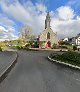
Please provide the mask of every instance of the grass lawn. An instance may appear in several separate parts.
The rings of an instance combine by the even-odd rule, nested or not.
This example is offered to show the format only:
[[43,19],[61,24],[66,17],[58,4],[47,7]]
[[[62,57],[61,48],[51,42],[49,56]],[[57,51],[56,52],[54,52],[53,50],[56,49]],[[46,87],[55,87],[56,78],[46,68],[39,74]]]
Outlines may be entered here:
[[50,56],[50,58],[61,61],[62,62],[68,63],[74,65],[80,66],[80,53],[68,51],[69,52],[65,52],[61,54],[56,53],[52,53]]
[[73,50],[73,46],[71,45],[62,45],[68,48],[69,50]]

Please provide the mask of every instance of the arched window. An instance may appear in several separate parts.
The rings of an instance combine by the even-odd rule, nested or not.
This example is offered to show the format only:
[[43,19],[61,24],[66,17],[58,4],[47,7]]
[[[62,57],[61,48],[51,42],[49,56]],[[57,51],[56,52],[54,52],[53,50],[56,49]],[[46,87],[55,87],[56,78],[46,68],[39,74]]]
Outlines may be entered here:
[[47,35],[47,39],[50,39],[50,33],[48,31]]

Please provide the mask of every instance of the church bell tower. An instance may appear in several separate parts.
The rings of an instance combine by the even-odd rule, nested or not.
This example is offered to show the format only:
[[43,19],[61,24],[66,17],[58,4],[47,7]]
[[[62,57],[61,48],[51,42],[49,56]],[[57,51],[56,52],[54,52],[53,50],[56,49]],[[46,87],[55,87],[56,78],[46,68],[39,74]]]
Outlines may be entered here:
[[48,11],[45,21],[45,29],[48,28],[50,28],[50,23],[51,21],[49,12]]

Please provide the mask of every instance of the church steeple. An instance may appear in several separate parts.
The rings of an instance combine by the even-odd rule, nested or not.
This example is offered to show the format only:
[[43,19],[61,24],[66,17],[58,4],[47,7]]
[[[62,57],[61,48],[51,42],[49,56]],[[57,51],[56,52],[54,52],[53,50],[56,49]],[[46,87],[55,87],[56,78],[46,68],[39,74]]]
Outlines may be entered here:
[[45,21],[45,29],[48,28],[50,28],[50,23],[51,21],[49,12],[48,11]]

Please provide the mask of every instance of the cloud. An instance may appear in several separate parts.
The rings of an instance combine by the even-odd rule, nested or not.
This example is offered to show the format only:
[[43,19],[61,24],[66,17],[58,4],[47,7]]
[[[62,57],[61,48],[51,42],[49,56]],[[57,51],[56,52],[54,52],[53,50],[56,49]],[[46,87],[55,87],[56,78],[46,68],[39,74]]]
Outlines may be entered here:
[[14,28],[10,28],[6,29],[5,27],[1,26],[0,27],[0,41],[8,40],[17,39],[18,39],[18,37],[14,35],[15,29]]
[[57,32],[59,37],[61,38],[70,37],[75,37],[80,31],[80,27],[79,29],[80,24],[80,20],[76,19],[77,20],[67,20],[69,21],[56,20],[53,19],[51,24],[53,24],[52,27],[54,32]]
[[[69,37],[73,37],[74,36],[75,37],[80,31],[79,24],[80,26],[80,17],[76,15],[73,9],[69,6],[62,6],[58,8],[55,14],[53,13],[55,15],[53,15],[51,23],[52,29],[55,29],[53,31],[58,33],[58,36],[61,38]],[[55,16],[56,15],[58,16]]]
[[[77,7],[80,6],[80,0],[76,0],[72,1],[74,0],[69,0],[67,4],[67,5]],[[75,6],[75,5],[76,5],[77,6]]]
[[27,20],[27,22],[31,21],[31,15],[27,12],[29,11],[25,11],[27,10],[17,1],[16,1],[14,6],[14,4],[6,5],[8,4],[4,1],[6,0],[2,1],[1,6],[4,12],[8,15],[13,17],[17,20],[19,21],[26,22]]
[[15,22],[10,19],[6,16],[5,16],[2,14],[0,14],[0,24],[3,25],[10,26],[14,26],[15,24]]
[[75,12],[79,14],[80,12],[79,13],[80,4],[80,0],[69,0],[67,4],[69,6],[74,8]]
[[37,3],[36,5],[37,11],[44,12],[48,9],[44,6],[46,5],[40,4]]
[[[13,4],[6,1],[5,3],[5,0],[2,0],[1,4],[0,4],[2,9],[5,14],[7,14],[7,16],[11,16],[12,17],[18,21],[22,22],[24,25],[32,27],[32,29],[33,33],[39,35],[41,31],[42,32],[43,31],[45,27],[44,28],[46,15],[48,8],[47,10],[47,6],[46,6],[42,3],[38,3],[34,4],[30,1],[26,1],[26,2],[22,4],[17,0],[17,1],[15,0],[15,2]],[[54,32],[57,32],[59,37],[61,38],[66,37],[70,37],[75,36],[80,32],[79,28],[80,30],[79,24],[80,26],[80,17],[76,15],[76,14],[73,9],[69,6],[62,6],[60,7],[54,11],[51,11],[50,13],[52,22],[51,20],[51,26]],[[13,38],[15,37],[14,32],[11,31],[11,35],[13,35],[10,37],[14,36]],[[2,20],[6,20],[5,18]],[[10,19],[9,22],[11,22]],[[8,36],[10,35],[8,34],[7,34]],[[6,35],[5,39],[7,37]],[[4,31],[3,33],[5,33]]]
[[12,27],[15,26],[15,22],[6,16],[2,14],[0,14],[0,41],[9,40],[18,38],[15,34],[16,30],[15,32],[15,28]]
[[17,20],[21,22],[25,25],[28,25],[32,27],[34,33],[39,34],[43,29],[44,31],[44,22],[46,14],[47,7],[42,4],[37,4],[36,2],[36,5],[32,5],[34,4],[30,1],[28,1],[22,6],[17,0],[15,4],[16,5],[11,4],[7,6],[7,3],[3,2],[2,3],[1,5],[3,10],[7,15],[11,16]]
[[64,20],[68,20],[73,19],[75,15],[74,11],[71,7],[67,6],[62,6],[57,9],[59,18],[63,19]]

